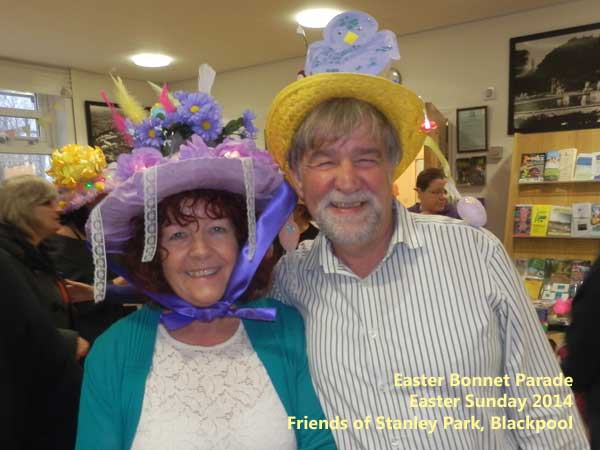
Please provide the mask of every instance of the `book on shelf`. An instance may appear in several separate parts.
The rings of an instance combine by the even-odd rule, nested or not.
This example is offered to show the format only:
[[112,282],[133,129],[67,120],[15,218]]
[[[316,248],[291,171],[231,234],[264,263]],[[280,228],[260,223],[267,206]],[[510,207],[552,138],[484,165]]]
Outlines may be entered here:
[[553,205],[551,209],[548,226],[547,233],[548,236],[565,236],[567,237],[571,235],[572,207],[560,206],[555,206]]
[[577,290],[581,285],[591,267],[591,261],[587,260],[574,259],[532,258],[519,258],[514,261],[518,271],[523,281],[524,286],[530,298],[535,301],[539,301],[545,305],[550,306],[558,299],[566,299],[574,297]]
[[592,153],[593,157],[592,166],[592,175],[594,180],[599,180],[600,182],[600,152],[594,152],[596,153]]
[[517,204],[519,205],[515,205],[514,216],[514,225],[513,232],[514,236],[529,236],[531,231],[532,209],[533,205]]
[[577,203],[572,204],[572,216],[571,237],[585,237],[591,235],[591,203],[587,202]]
[[542,182],[544,181],[544,170],[546,154],[544,153],[522,153],[521,159],[519,183]]
[[543,175],[544,181],[558,181],[560,172],[560,159],[561,155],[559,151],[555,150],[550,151],[546,152],[545,163]]
[[573,178],[576,158],[577,156],[577,148],[567,148],[565,149],[559,150],[560,155],[559,164],[559,174],[558,181],[571,181]]
[[591,204],[590,208],[591,212],[590,223],[590,234],[594,236],[600,236],[600,204]]
[[539,237],[547,236],[547,232],[549,223],[550,214],[552,209],[552,205],[534,204],[532,209],[532,213],[531,226],[530,236],[534,236]]
[[571,284],[570,297],[575,297],[577,291],[584,281],[591,268],[592,262],[589,260],[572,260],[571,273],[571,278],[570,282]]
[[575,167],[574,172],[574,179],[580,181],[593,180],[593,171],[594,155],[590,153],[584,153],[578,155],[576,159]]

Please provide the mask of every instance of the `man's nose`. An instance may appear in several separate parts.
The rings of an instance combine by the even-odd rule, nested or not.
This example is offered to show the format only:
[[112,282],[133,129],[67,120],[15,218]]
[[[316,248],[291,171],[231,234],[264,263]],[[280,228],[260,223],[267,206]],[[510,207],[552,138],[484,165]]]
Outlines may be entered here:
[[361,181],[357,170],[351,160],[342,160],[336,170],[335,186],[338,191],[349,193],[354,192],[360,189]]

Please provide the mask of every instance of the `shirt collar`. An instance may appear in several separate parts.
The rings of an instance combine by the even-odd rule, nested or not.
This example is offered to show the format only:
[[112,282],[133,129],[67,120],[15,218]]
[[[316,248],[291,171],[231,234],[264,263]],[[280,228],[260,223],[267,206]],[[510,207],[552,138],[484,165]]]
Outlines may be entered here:
[[[417,249],[423,245],[423,237],[422,233],[418,228],[412,214],[403,206],[398,202],[394,200],[393,207],[395,218],[395,227],[384,260],[391,255],[397,245],[403,244],[412,249]],[[333,253],[332,244],[321,231],[314,241],[312,247],[306,256],[308,269],[317,269],[320,265],[326,273],[335,273],[345,270],[343,265]]]

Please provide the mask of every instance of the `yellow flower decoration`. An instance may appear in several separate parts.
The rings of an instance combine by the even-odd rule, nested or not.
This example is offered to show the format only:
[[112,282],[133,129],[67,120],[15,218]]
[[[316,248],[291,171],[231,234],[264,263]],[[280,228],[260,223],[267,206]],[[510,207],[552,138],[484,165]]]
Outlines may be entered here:
[[98,147],[84,146],[75,144],[71,144],[54,151],[51,158],[51,167],[47,172],[54,180],[55,185],[72,189],[76,189],[80,183],[84,183],[88,181],[93,180],[101,176],[102,172],[106,167],[106,161],[102,150]]

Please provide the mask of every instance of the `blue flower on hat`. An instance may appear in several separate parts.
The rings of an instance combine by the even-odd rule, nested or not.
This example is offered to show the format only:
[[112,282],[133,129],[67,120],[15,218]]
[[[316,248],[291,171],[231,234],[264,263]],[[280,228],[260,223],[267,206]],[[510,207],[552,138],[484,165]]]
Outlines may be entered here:
[[134,146],[139,147],[151,147],[159,149],[163,146],[162,126],[161,119],[157,117],[150,117],[136,127],[134,137]]
[[193,132],[197,134],[203,138],[205,142],[214,141],[219,135],[222,129],[221,121],[222,115],[220,106],[212,97],[205,93],[201,92],[190,93],[176,110],[181,121],[191,128]]
[[245,135],[251,138],[255,138],[258,129],[254,126],[253,121],[256,117],[253,111],[248,109],[243,112],[242,118],[243,120],[243,126],[245,130]]

